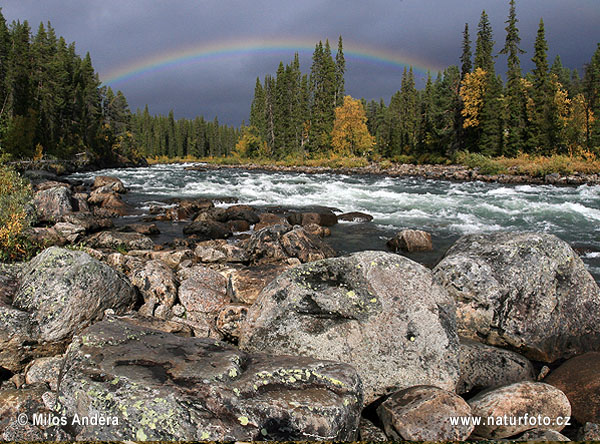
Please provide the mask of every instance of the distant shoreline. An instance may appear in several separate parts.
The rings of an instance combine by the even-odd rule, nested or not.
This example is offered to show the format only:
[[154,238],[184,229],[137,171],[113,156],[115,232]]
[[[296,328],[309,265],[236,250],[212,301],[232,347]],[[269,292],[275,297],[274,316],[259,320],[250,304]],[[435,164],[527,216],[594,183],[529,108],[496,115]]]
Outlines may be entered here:
[[290,166],[247,163],[233,164],[223,164],[199,161],[197,165],[186,167],[187,170],[232,169],[259,170],[273,172],[294,172],[308,174],[326,174],[324,173],[355,175],[378,175],[392,177],[421,177],[426,179],[445,180],[457,182],[466,182],[479,181],[491,183],[514,184],[532,184],[536,185],[545,184],[563,186],[600,185],[600,174],[575,173],[568,175],[562,175],[557,173],[549,174],[543,177],[537,177],[520,174],[481,174],[478,168],[471,168],[459,165],[429,165],[395,164],[385,168],[373,163],[363,167],[352,167],[342,168],[315,166]]

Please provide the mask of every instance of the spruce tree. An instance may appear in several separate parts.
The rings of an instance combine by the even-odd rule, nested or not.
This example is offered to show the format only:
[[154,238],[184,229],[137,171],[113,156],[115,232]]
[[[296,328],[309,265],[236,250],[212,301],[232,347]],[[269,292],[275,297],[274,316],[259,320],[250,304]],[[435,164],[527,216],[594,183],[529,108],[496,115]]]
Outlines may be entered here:
[[344,79],[345,69],[345,60],[343,52],[343,47],[342,36],[339,36],[337,53],[335,59],[335,90],[334,107],[341,106],[344,100],[345,92],[345,83]]
[[519,46],[521,41],[517,25],[518,21],[516,15],[515,0],[510,0],[510,5],[509,16],[506,22],[506,37],[505,44],[500,54],[507,55],[508,61],[507,82],[506,86],[507,106],[506,146],[503,154],[514,156],[522,146],[523,142],[523,135],[525,116],[525,103],[523,99],[523,92],[521,86],[521,71],[519,55],[525,52]]
[[465,79],[464,78],[466,74],[472,72],[473,67],[472,64],[472,54],[471,45],[472,43],[470,39],[468,23],[465,23],[465,28],[463,34],[462,54],[460,59],[461,63],[461,79]]
[[[583,83],[584,94],[587,100],[588,108],[586,113],[587,127],[587,142],[588,148],[593,148],[597,151],[600,146],[600,42],[596,50],[593,55],[590,63],[586,65]],[[593,115],[594,117],[593,122],[591,116]]]
[[491,25],[488,17],[484,9],[481,15],[480,21],[478,25],[478,29],[474,63],[474,69],[480,68],[484,70],[490,75],[494,75],[494,68],[493,47],[495,43],[493,39],[493,35]]

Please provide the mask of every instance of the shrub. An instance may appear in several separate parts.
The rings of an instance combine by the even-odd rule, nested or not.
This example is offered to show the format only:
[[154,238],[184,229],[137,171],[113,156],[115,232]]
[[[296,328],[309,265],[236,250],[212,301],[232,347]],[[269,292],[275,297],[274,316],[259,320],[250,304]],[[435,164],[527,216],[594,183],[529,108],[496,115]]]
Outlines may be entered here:
[[12,261],[26,258],[32,254],[35,248],[27,238],[26,231],[31,225],[33,221],[33,212],[30,208],[32,193],[30,184],[22,178],[12,168],[0,164],[0,261]]

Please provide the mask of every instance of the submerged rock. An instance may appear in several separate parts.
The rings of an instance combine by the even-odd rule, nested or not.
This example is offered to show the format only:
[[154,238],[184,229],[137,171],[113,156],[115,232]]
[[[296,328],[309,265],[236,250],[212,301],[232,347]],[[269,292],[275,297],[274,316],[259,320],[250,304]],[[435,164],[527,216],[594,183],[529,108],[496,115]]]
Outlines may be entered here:
[[600,289],[581,260],[568,244],[549,234],[503,232],[491,234],[469,235],[461,238],[452,246],[434,270],[435,279],[447,289],[457,302],[457,320],[460,335],[494,345],[512,348],[531,359],[541,361],[550,362],[600,348]]
[[250,310],[242,328],[240,343],[241,349],[279,354],[296,353],[321,359],[333,359],[353,365],[361,376],[365,389],[365,399],[368,404],[381,396],[403,388],[423,384],[434,385],[453,391],[458,380],[458,339],[456,334],[453,302],[444,289],[433,282],[430,270],[408,259],[388,252],[359,252],[346,257],[323,260],[295,267],[282,274],[264,289]]
[[59,401],[66,416],[90,416],[94,414],[117,419],[118,424],[109,427],[73,426],[77,440],[143,440],[158,441],[237,440],[244,441],[267,440],[356,440],[362,401],[360,378],[350,366],[339,363],[292,356],[271,356],[263,354],[247,354],[231,346],[212,340],[197,338],[186,338],[133,325],[120,320],[111,320],[98,323],[84,331],[69,348],[68,359],[60,386]]

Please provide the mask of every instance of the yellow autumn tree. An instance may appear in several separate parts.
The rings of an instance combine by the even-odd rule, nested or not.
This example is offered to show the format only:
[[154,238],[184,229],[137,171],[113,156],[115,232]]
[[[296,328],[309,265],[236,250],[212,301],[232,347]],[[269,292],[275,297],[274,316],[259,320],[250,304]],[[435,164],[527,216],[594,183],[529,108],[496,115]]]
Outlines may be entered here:
[[369,132],[366,124],[367,119],[365,110],[360,100],[354,99],[349,95],[344,98],[343,105],[335,109],[335,119],[332,134],[332,145],[336,154],[346,156],[350,155],[361,156],[365,156],[371,151],[375,144],[375,139]]
[[562,144],[566,145],[570,156],[582,154],[586,139],[586,135],[588,130],[588,125],[594,121],[594,117],[586,102],[585,97],[580,93],[571,99],[557,79],[553,79],[555,89],[554,104],[556,108],[558,120],[560,127],[559,133]]
[[481,68],[477,68],[474,72],[466,74],[461,84],[460,92],[460,96],[463,102],[463,108],[461,113],[464,118],[463,127],[466,128],[479,126],[479,116],[482,108],[487,86],[487,72]]

